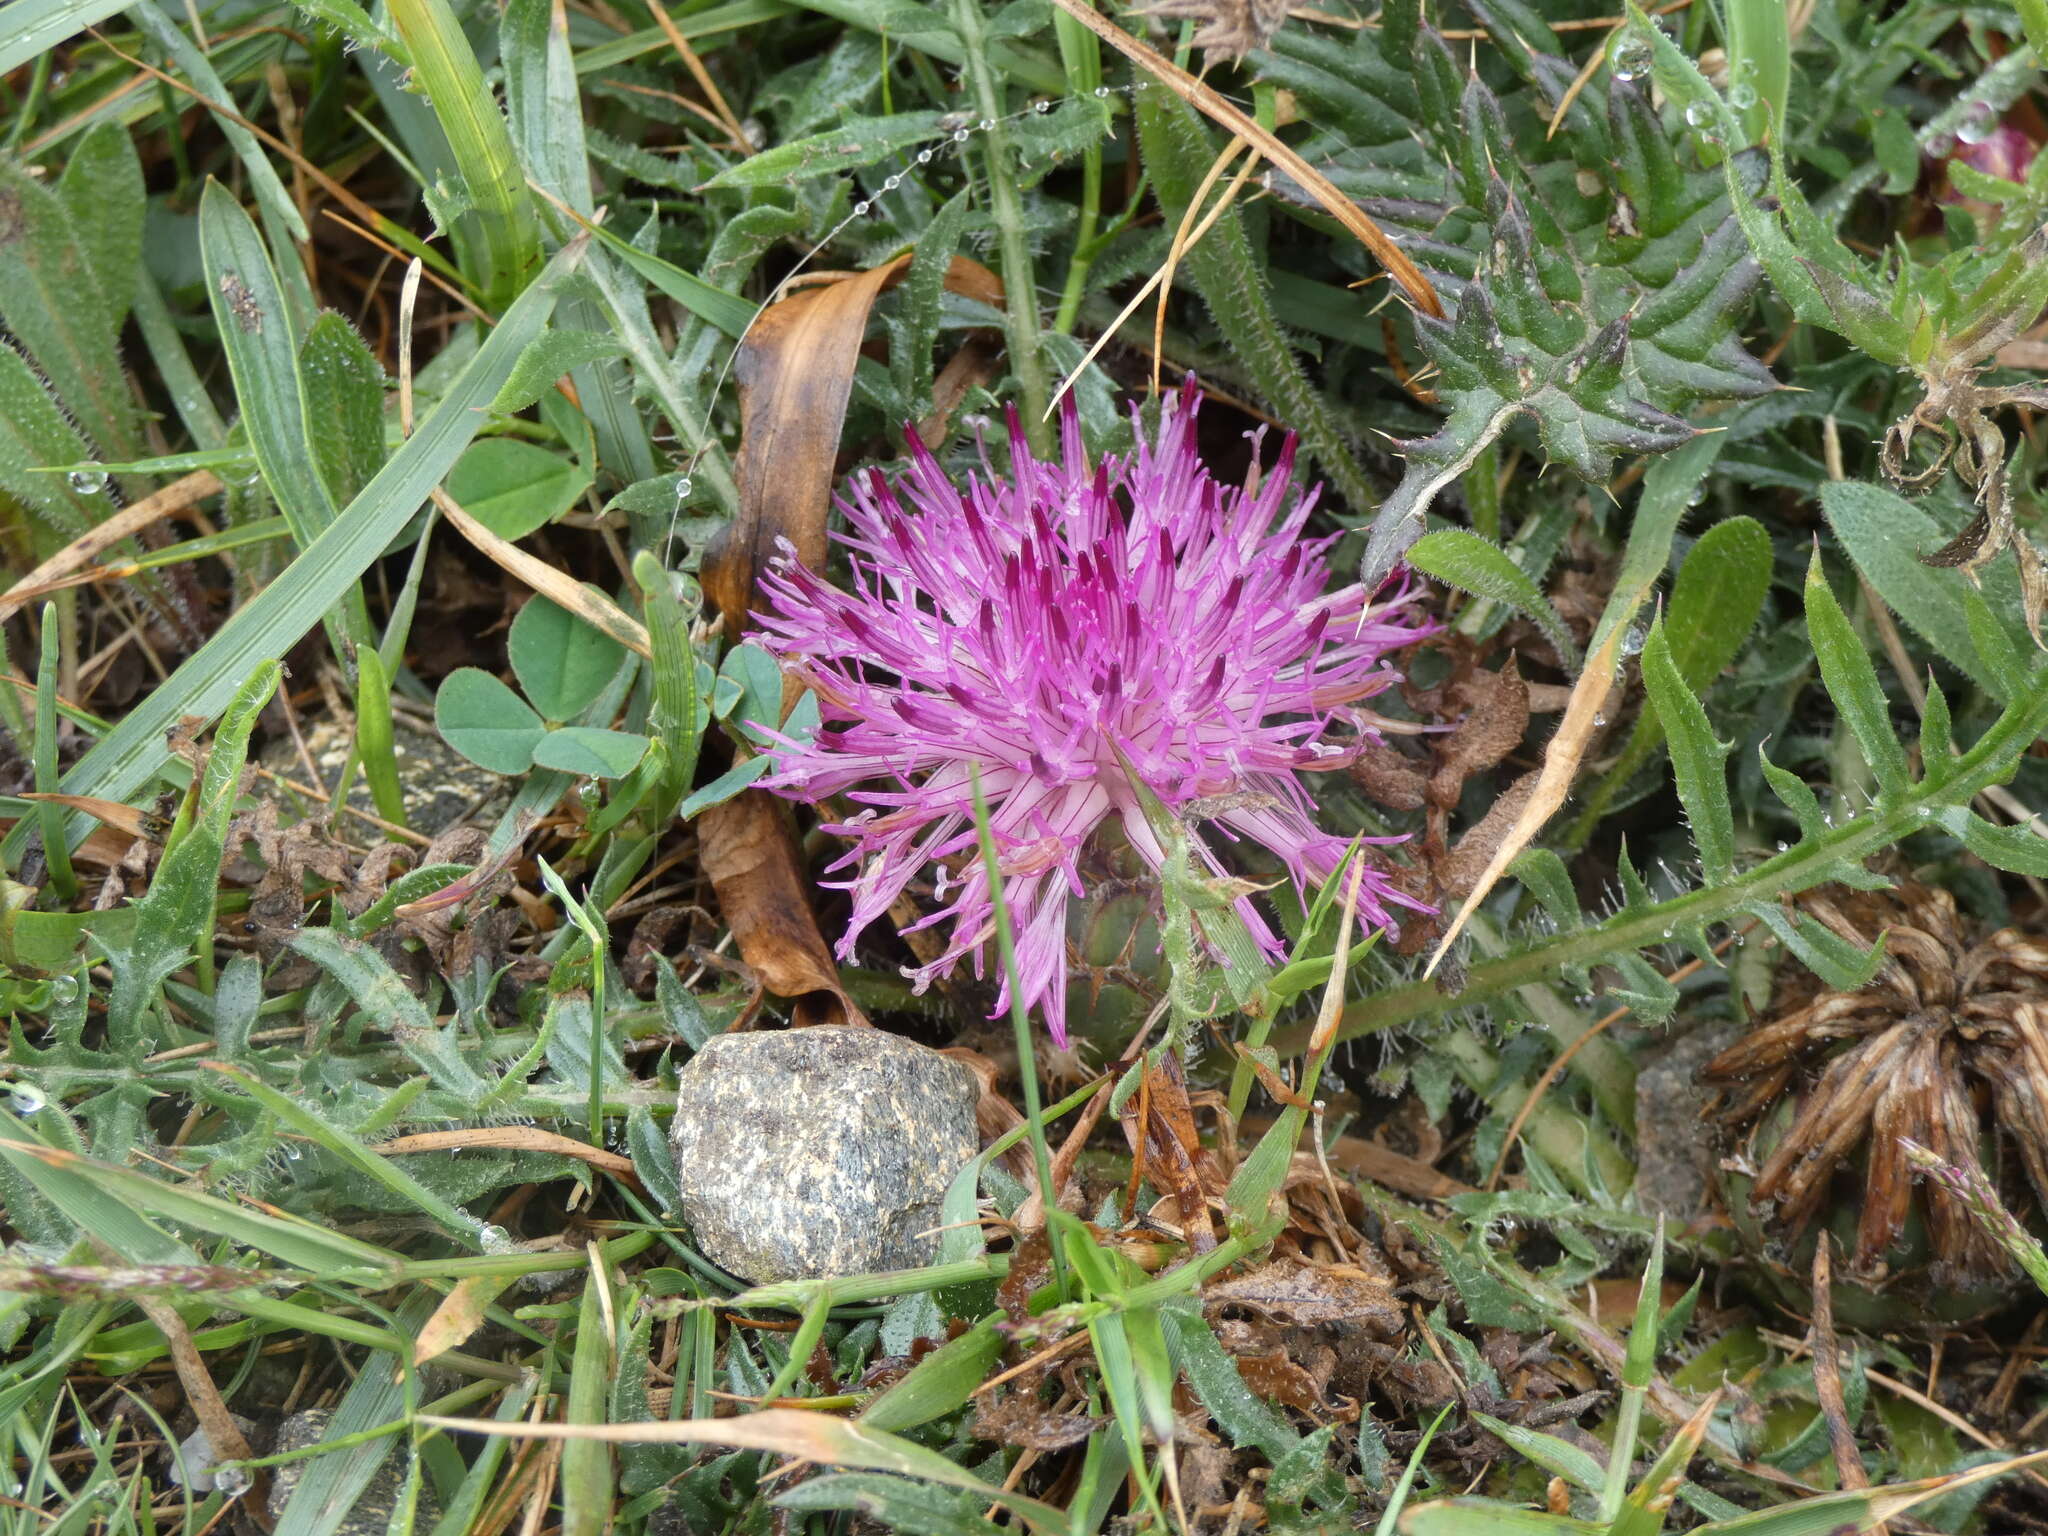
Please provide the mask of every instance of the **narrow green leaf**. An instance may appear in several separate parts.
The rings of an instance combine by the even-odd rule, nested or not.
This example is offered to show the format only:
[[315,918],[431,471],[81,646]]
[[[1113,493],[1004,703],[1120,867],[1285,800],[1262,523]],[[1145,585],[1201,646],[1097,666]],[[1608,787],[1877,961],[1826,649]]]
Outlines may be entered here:
[[775,145],[721,171],[705,184],[707,188],[787,186],[820,176],[842,174],[874,164],[909,146],[940,137],[945,131],[945,113],[920,111],[861,120],[817,134]]
[[1708,882],[1730,880],[1736,872],[1733,815],[1723,762],[1731,746],[1716,739],[1704,709],[1677,669],[1661,619],[1653,624],[1642,654],[1642,672],[1645,685],[1669,743],[1678,794],[1687,816]]
[[1467,592],[1503,604],[1536,622],[1574,673],[1581,666],[1581,655],[1571,632],[1533,580],[1497,545],[1473,532],[1461,529],[1443,529],[1423,535],[1407,552],[1406,561],[1416,569]]
[[107,302],[109,315],[117,329],[128,314],[138,271],[143,263],[143,236],[147,199],[139,157],[125,125],[104,119],[91,127],[70,149],[56,193],[70,214],[77,239],[92,269],[92,283]]
[[1561,1477],[1582,1491],[1597,1493],[1606,1479],[1602,1464],[1581,1447],[1554,1435],[1497,1419],[1475,1410],[1471,1418],[1489,1432],[1549,1473]]
[[737,764],[722,775],[688,795],[677,807],[676,815],[679,820],[687,820],[714,806],[732,798],[744,789],[766,775],[773,767],[772,760],[766,757],[756,757]]
[[868,1427],[891,1433],[903,1433],[955,1411],[970,1400],[1002,1353],[1003,1341],[996,1327],[997,1318],[991,1316],[925,1356],[900,1378],[875,1396],[861,1409],[857,1420]]
[[134,904],[138,919],[119,937],[110,927],[92,930],[115,971],[107,1012],[108,1032],[118,1047],[133,1046],[145,1011],[153,1005],[163,982],[186,963],[197,945],[210,939],[226,837],[254,724],[278,684],[281,668],[274,661],[260,666],[239,691],[222,718],[198,786],[194,811],[184,834],[169,846],[145,895]]
[[120,1165],[64,1155],[54,1163],[138,1212],[219,1237],[323,1277],[339,1271],[358,1272],[372,1281],[400,1262],[397,1255],[314,1222],[206,1194],[195,1187],[172,1183]]
[[1748,910],[1770,928],[1795,956],[1832,988],[1850,993],[1868,984],[1883,961],[1884,945],[1881,937],[1866,950],[1850,943],[1803,912],[1792,916],[1775,903],[1753,903]]
[[776,1508],[796,1512],[845,1512],[862,1516],[877,1529],[912,1536],[1003,1536],[1008,1529],[983,1517],[986,1501],[966,1490],[938,1488],[876,1473],[838,1473],[816,1478],[773,1498]]
[[[605,1324],[611,1310],[604,1303],[603,1290],[611,1281],[604,1265],[599,1261],[586,1276],[577,1318],[571,1362],[566,1421],[572,1424],[600,1424],[606,1421],[608,1390],[614,1367],[614,1343]],[[560,1475],[562,1514],[559,1529],[562,1536],[599,1536],[610,1527],[616,1494],[615,1467],[611,1446],[600,1440],[572,1439],[563,1445]]]
[[1964,809],[1960,814],[1962,840],[1971,853],[1997,869],[2036,878],[2048,878],[2048,838],[2044,838],[2030,826],[1999,827]]
[[22,166],[0,158],[0,320],[49,381],[50,386],[102,456],[115,460],[134,457],[140,446],[135,405],[116,351],[120,316],[126,313],[131,289],[121,290],[119,300],[100,290],[88,244],[83,241],[72,214],[56,191],[31,178]]
[[1403,1536],[1606,1536],[1608,1526],[1540,1511],[1521,1509],[1480,1498],[1458,1498],[1433,1501],[1413,1508],[1401,1518],[1398,1528]]
[[390,0],[388,10],[411,54],[413,75],[434,109],[466,191],[470,214],[479,230],[484,271],[466,274],[479,286],[489,307],[501,308],[518,295],[540,259],[539,226],[507,124],[469,42],[447,0]]
[[250,186],[266,215],[295,241],[305,243],[311,238],[299,209],[259,139],[232,109],[235,98],[206,55],[153,0],[135,0],[129,7],[130,18],[167,56],[190,85],[210,102],[229,110],[208,109],[217,127],[233,148]]
[[1301,1437],[1272,1406],[1251,1391],[1238,1368],[1199,1313],[1177,1309],[1165,1315],[1187,1380],[1224,1434],[1237,1446],[1257,1450],[1275,1464],[1301,1444]]
[[[350,590],[421,505],[474,434],[481,409],[497,391],[520,351],[539,330],[553,307],[559,285],[573,269],[582,248],[572,245],[503,318],[412,436],[330,529],[285,572],[234,613],[208,643],[148,694],[66,774],[63,787],[67,793],[123,800],[143,790],[168,759],[163,736],[184,715],[211,718],[259,664],[280,657]],[[3,844],[7,854],[18,859],[25,833],[18,827]],[[74,839],[85,835],[87,820],[81,815],[70,822]]]
[[269,489],[303,550],[335,521],[335,503],[315,469],[306,399],[299,370],[299,348],[291,316],[260,233],[228,189],[211,179],[201,197],[200,234],[209,298],[252,448]]
[[2002,702],[2009,702],[2025,684],[2010,635],[2020,632],[2020,597],[2017,578],[2009,562],[1998,562],[1980,574],[1984,594],[1975,593],[1956,571],[1927,566],[1921,558],[1948,543],[1949,533],[1919,505],[1883,486],[1858,481],[1833,481],[1820,486],[1822,509],[1843,550],[1888,606],[1910,628],[1927,641],[1935,656],[1957,668]]
[[394,1042],[440,1087],[460,1100],[474,1102],[484,1096],[488,1086],[461,1055],[452,1037],[453,1027],[444,1031],[380,953],[369,945],[326,928],[312,928],[299,933],[290,947],[338,980],[366,1017],[389,1032]]
[[396,739],[392,713],[390,683],[378,652],[371,647],[357,652],[358,684],[356,699],[356,748],[379,816],[402,827],[406,824],[405,801],[396,755]]
[[533,180],[583,214],[592,212],[591,189],[582,109],[574,63],[567,35],[567,14],[548,0],[513,0],[504,8],[499,51],[504,70],[506,109],[511,135]]
[[310,433],[310,444],[317,468],[336,506],[347,505],[384,465],[384,372],[355,328],[340,315],[329,310],[316,317],[301,351],[300,370],[308,421],[318,428]]
[[[625,349],[615,338],[584,329],[549,330],[528,348],[490,407],[494,413],[515,414],[531,407],[564,376],[591,362],[622,356]],[[476,509],[464,500],[462,504],[474,514]]]
[[[337,1443],[334,1451],[307,1460],[273,1526],[272,1536],[336,1536],[350,1516],[367,1504],[370,1487],[394,1449],[408,1439],[400,1431],[408,1409],[418,1406],[418,1376],[409,1367],[394,1368],[389,1360],[359,1371],[327,1423],[322,1441]],[[397,1309],[396,1326],[407,1335],[416,1334],[438,1298],[422,1287]],[[388,1424],[395,1432],[340,1444]]]
[[1870,764],[1883,795],[1902,796],[1911,784],[1908,763],[1873,663],[1826,581],[1817,548],[1811,560],[1805,587],[1808,630],[1828,693]]
[[303,1099],[287,1095],[247,1071],[212,1062],[211,1067],[283,1123],[352,1167],[355,1171],[399,1196],[476,1252],[483,1251],[477,1234],[481,1224],[404,1170],[395,1159],[380,1156],[315,1111]]
[[15,0],[0,9],[0,76],[4,76],[79,33],[124,9],[132,0]]

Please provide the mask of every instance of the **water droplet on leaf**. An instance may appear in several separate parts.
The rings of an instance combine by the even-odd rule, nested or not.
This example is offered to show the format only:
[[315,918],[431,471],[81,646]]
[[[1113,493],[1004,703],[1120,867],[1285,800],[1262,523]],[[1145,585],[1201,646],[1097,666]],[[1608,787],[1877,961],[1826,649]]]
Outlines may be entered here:
[[1653,50],[1650,41],[1638,32],[1630,31],[1617,41],[1610,56],[1610,66],[1616,79],[1626,82],[1632,82],[1648,74],[1653,64]]

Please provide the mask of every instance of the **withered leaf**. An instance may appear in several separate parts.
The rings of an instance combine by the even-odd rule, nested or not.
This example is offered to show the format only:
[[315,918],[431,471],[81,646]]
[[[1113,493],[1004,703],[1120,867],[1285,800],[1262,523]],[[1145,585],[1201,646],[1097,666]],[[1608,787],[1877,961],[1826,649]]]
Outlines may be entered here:
[[1309,1265],[1276,1259],[1248,1273],[1209,1285],[1204,1293],[1209,1304],[1244,1306],[1285,1325],[1314,1327],[1330,1324],[1362,1325],[1378,1336],[1390,1338],[1401,1334],[1405,1315],[1389,1279],[1350,1265]]
[[[907,254],[864,273],[796,292],[763,309],[736,355],[743,437],[738,466],[739,512],[703,558],[703,585],[734,637],[747,626],[759,574],[785,539],[803,564],[821,570],[825,563],[830,502],[840,439],[866,325],[875,299],[909,270]],[[796,1000],[796,1024],[868,1022],[840,985],[834,960],[809,904],[798,852],[781,803],[765,791],[750,789],[699,819],[701,858],[741,954],[771,992]],[[997,305],[1003,298],[1000,280],[979,264],[956,256],[947,285]]]
[[1530,720],[1529,690],[1519,673],[1517,660],[1513,656],[1499,672],[1478,669],[1455,681],[1448,690],[1450,706],[1464,714],[1455,729],[1434,740],[1439,764],[1430,779],[1429,798],[1434,805],[1454,807],[1468,777],[1495,767],[1522,742]]

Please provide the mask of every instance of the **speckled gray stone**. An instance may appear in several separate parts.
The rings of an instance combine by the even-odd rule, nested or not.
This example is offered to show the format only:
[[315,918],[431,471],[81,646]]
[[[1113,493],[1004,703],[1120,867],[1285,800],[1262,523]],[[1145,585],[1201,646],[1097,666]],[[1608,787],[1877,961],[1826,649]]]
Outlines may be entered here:
[[684,1214],[703,1253],[731,1273],[754,1283],[868,1273],[928,1264],[937,1257],[941,1202],[954,1175],[978,1150],[975,1110],[979,1086],[967,1066],[918,1044],[872,1027],[825,1026],[715,1036],[682,1068],[672,1136]]
[[1691,1223],[1709,1212],[1718,1154],[1716,1131],[1706,1114],[1713,1090],[1700,1073],[1705,1064],[1742,1033],[1741,1026],[1724,1020],[1700,1023],[1658,1046],[1640,1068],[1637,1079],[1637,1177],[1634,1193],[1644,1212],[1663,1215],[1677,1227]]

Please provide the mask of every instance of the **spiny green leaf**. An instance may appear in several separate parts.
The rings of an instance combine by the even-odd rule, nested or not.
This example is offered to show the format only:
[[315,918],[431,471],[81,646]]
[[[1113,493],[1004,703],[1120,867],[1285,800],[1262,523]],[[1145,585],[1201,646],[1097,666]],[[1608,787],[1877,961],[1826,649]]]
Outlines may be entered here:
[[1811,560],[1805,586],[1807,623],[1817,661],[1828,692],[1864,754],[1884,794],[1895,796],[1905,794],[1910,778],[1906,757],[1870,656],[1835,598],[1822,569],[1817,548]]
[[1996,868],[2036,878],[2048,877],[2048,841],[2030,826],[1999,827],[1964,809],[1959,814],[1962,840],[1971,853]]
[[263,665],[247,680],[223,716],[196,791],[191,822],[166,851],[145,895],[135,905],[141,910],[137,922],[119,939],[110,928],[96,935],[115,973],[106,1015],[109,1034],[122,1049],[136,1044],[145,1011],[153,1005],[163,982],[187,962],[197,944],[209,941],[227,834],[251,735],[258,715],[277,686],[281,668],[274,662]]
[[310,444],[320,475],[337,506],[349,503],[382,467],[385,458],[383,370],[348,320],[331,311],[317,317],[300,352],[300,368],[309,420],[320,425],[310,436]]
[[56,191],[34,180],[17,164],[0,158],[0,320],[39,369],[96,450],[93,457],[120,461],[135,457],[140,449],[135,407],[117,353],[117,336],[132,290],[122,289],[118,300],[101,290],[94,261],[107,253],[101,246],[83,244],[73,215]]
[[512,373],[489,408],[495,413],[511,415],[528,409],[563,376],[588,363],[623,355],[624,348],[616,338],[587,330],[559,329],[543,333],[520,357]]
[[1653,624],[1642,654],[1642,671],[1645,684],[1669,744],[1679,797],[1687,815],[1708,881],[1729,879],[1735,872],[1733,815],[1723,764],[1730,747],[1716,738],[1702,705],[1683,679],[1673,658],[1661,619]]
[[1574,672],[1580,664],[1579,648],[1566,625],[1532,579],[1499,547],[1476,533],[1460,529],[1442,529],[1423,535],[1407,552],[1407,562],[1419,571],[1471,593],[1504,604],[1536,622]]
[[844,174],[876,163],[903,149],[941,136],[946,115],[928,110],[867,119],[825,132],[773,146],[725,169],[705,183],[705,189],[786,185],[821,176]]
[[454,1027],[439,1027],[424,1006],[375,948],[327,928],[305,929],[292,940],[292,948],[340,982],[364,1014],[390,1033],[394,1042],[426,1072],[437,1085],[460,1100],[474,1102],[483,1097],[488,1086],[463,1057],[454,1041]]

